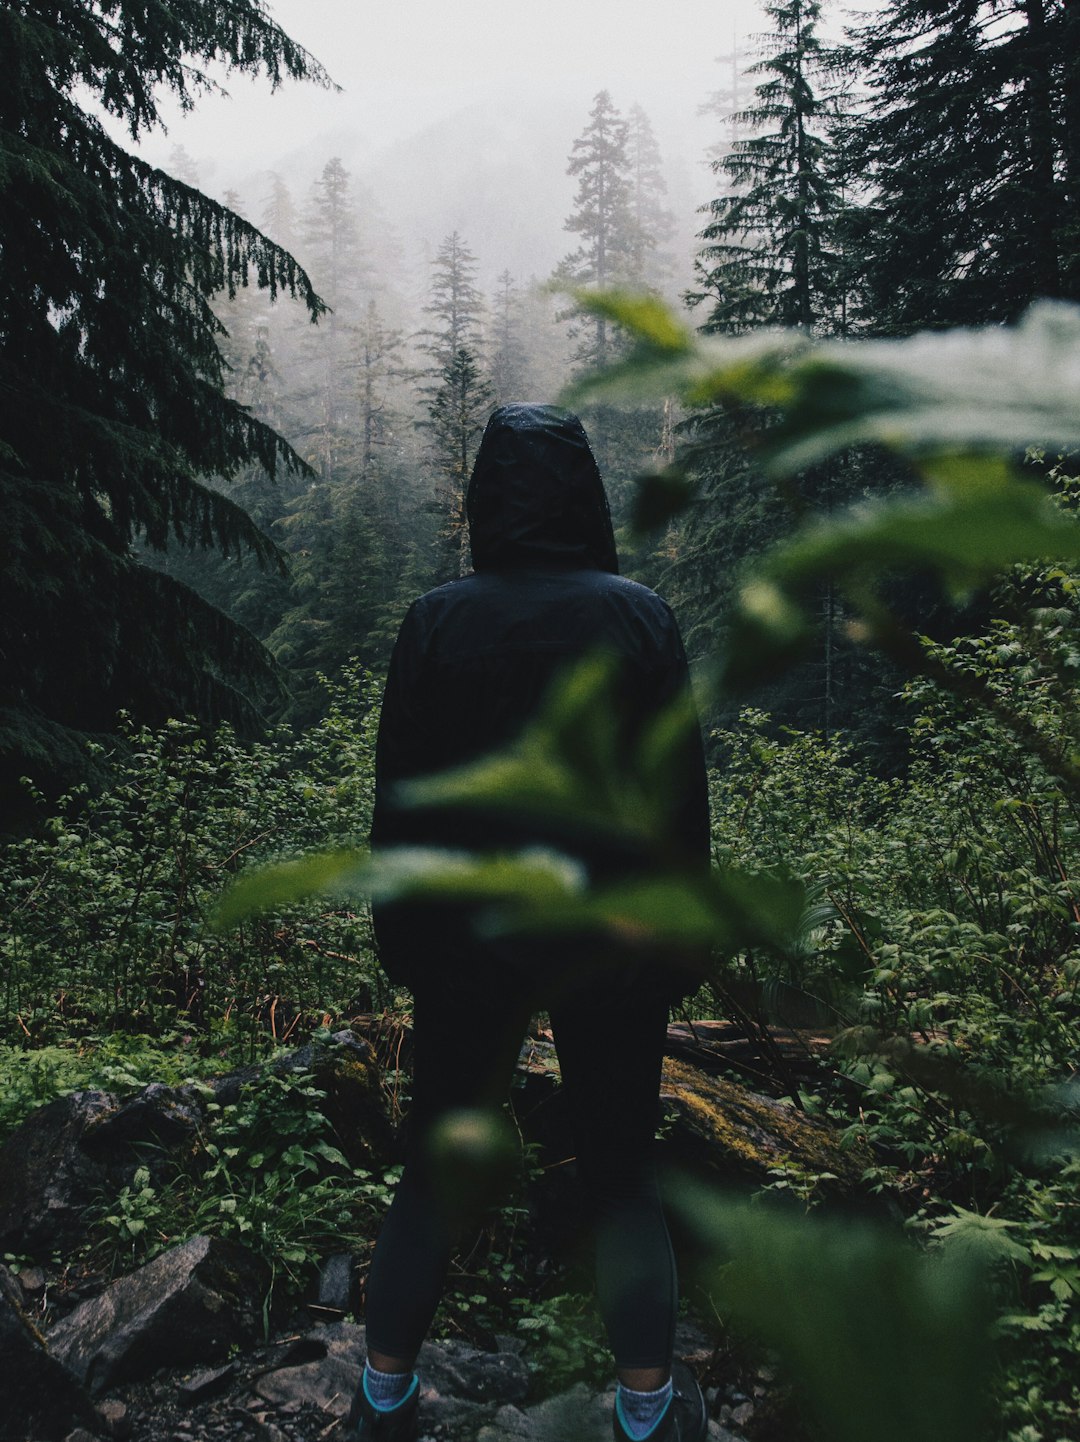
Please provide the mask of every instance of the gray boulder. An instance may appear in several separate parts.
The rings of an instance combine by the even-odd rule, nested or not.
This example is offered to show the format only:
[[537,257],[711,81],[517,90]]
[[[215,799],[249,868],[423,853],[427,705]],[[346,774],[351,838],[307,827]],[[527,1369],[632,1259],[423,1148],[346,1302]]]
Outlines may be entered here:
[[0,1250],[33,1254],[71,1247],[82,1240],[85,1232],[83,1214],[106,1182],[106,1167],[103,1158],[93,1155],[85,1145],[95,1126],[119,1107],[117,1097],[101,1091],[85,1091],[59,1098],[32,1113],[8,1138],[0,1149]]
[[349,1253],[338,1253],[329,1257],[320,1268],[317,1294],[314,1309],[322,1312],[342,1315],[355,1309],[359,1299],[359,1285],[355,1258]]
[[181,1368],[222,1358],[232,1346],[253,1340],[260,1330],[262,1305],[270,1280],[266,1266],[240,1245],[200,1235],[166,1252],[75,1309],[52,1329],[48,1339],[50,1350],[95,1396],[122,1382],[144,1377],[163,1367]]
[[[567,1391],[541,1401],[526,1409],[511,1405],[500,1407],[491,1422],[481,1427],[476,1435],[476,1442],[564,1442],[571,1438],[576,1442],[611,1442],[615,1390],[600,1394],[590,1390],[585,1383],[578,1383]],[[707,1434],[708,1442],[739,1442],[738,1438],[715,1421],[709,1421]]]
[[291,1365],[287,1355],[284,1360],[285,1364],[261,1376],[254,1385],[257,1395],[276,1408],[295,1409],[302,1405],[312,1406],[332,1416],[345,1417],[359,1384],[366,1351],[363,1327],[350,1323],[338,1322],[314,1328],[303,1340],[307,1345],[295,1353],[306,1360]]
[[[425,1342],[417,1362],[422,1388],[423,1436],[459,1439],[469,1437],[501,1406],[523,1402],[528,1388],[528,1370],[519,1356],[509,1353],[486,1353],[457,1342]],[[319,1345],[323,1355],[314,1358],[306,1351],[307,1360],[297,1365],[284,1365],[259,1377],[255,1384],[256,1395],[286,1415],[307,1406],[331,1416],[345,1417],[359,1384],[366,1351],[364,1328],[355,1324],[340,1322],[316,1327],[305,1337],[305,1343]]]
[[11,1134],[0,1149],[0,1249],[36,1255],[79,1245],[85,1237],[85,1210],[102,1196],[129,1184],[138,1166],[148,1162],[157,1181],[178,1149],[194,1144],[203,1116],[194,1094],[188,1089],[152,1084],[125,1102],[111,1093],[95,1090],[70,1093],[36,1110]]
[[21,1289],[6,1269],[0,1267],[0,1438],[0,1442],[27,1442],[28,1437],[48,1442],[63,1438],[80,1422],[93,1429],[98,1425],[96,1413],[84,1390],[60,1362],[47,1351],[42,1337],[20,1307]]

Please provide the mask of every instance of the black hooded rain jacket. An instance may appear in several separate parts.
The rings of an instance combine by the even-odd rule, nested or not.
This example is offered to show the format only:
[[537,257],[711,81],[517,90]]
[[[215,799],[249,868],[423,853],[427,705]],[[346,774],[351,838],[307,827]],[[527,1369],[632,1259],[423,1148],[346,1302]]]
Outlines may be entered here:
[[[598,469],[580,420],[554,407],[516,404],[494,411],[480,444],[466,499],[474,573],[425,593],[407,612],[391,658],[378,736],[373,844],[435,844],[453,847],[514,847],[553,839],[524,824],[515,834],[462,813],[395,811],[392,801],[395,782],[465,763],[511,741],[538,709],[553,679],[577,658],[598,650],[619,658],[622,718],[633,731],[689,684],[684,651],[672,611],[651,589],[620,577],[608,505]],[[445,908],[376,907],[375,923],[382,964],[390,976],[414,987],[464,937],[464,929]],[[687,760],[679,839],[688,855],[709,860],[709,823],[705,769],[699,734],[695,734]]]

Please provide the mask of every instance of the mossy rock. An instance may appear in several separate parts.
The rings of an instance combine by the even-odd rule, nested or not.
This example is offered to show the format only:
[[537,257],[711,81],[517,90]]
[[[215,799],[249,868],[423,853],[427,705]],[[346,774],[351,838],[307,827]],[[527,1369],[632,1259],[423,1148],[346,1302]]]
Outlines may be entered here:
[[376,1057],[371,1044],[351,1031],[341,1031],[324,1040],[314,1040],[276,1062],[273,1069],[281,1073],[310,1072],[317,1087],[326,1093],[321,1108],[333,1128],[341,1150],[352,1165],[365,1167],[383,1165],[393,1156],[394,1138]]
[[795,1189],[835,1196],[851,1195],[859,1189],[862,1176],[873,1160],[864,1145],[844,1145],[836,1129],[826,1122],[806,1115],[787,1103],[757,1093],[723,1078],[707,1075],[684,1061],[664,1059],[661,1094],[666,1120],[664,1147],[667,1161],[726,1184],[753,1183],[760,1185],[786,1179]]

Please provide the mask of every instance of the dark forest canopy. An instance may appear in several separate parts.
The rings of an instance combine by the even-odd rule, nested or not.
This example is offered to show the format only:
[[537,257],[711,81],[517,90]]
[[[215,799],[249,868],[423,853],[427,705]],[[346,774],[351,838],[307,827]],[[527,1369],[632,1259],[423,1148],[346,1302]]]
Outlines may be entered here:
[[[578,311],[544,281],[505,270],[494,233],[470,222],[483,208],[483,158],[460,232],[393,235],[355,155],[320,156],[313,186],[271,155],[257,189],[216,202],[201,193],[198,162],[177,149],[166,174],[125,151],[79,101],[88,96],[138,138],[159,123],[158,96],[192,105],[213,86],[207,66],[328,83],[322,69],[272,23],[263,5],[0,4],[5,79],[0,160],[0,495],[9,536],[0,590],[0,771],[46,776],[76,764],[80,735],[110,732],[121,707],[150,722],[175,714],[252,723],[287,704],[290,720],[306,725],[324,705],[320,681],[353,656],[379,671],[409,596],[469,565],[461,543],[460,496],[485,414],[494,400],[553,399],[572,377],[625,349],[615,321]],[[824,39],[834,18],[817,0],[770,2],[738,96],[719,103],[711,199],[701,210],[695,272],[675,253],[662,158],[645,112],[602,89],[566,141],[567,209],[555,284],[590,289],[616,285],[687,298],[702,329],[729,332],[788,322],[821,335],[895,334],[950,323],[1012,318],[1039,294],[1077,295],[1078,55],[1075,6],[1052,0],[998,6],[891,0],[836,47]],[[722,646],[738,568],[791,526],[792,506],[831,510],[906,482],[903,470],[861,453],[799,478],[786,499],[765,478],[751,455],[769,414],[681,413],[673,406],[601,409],[586,418],[612,495],[626,570],[669,595],[698,655]],[[874,682],[847,643],[841,602],[823,594],[824,649],[786,695],[768,698],[780,719],[828,729],[864,726]],[[653,543],[630,534],[631,478],[672,461],[680,433],[697,503]],[[269,305],[282,293],[297,295],[307,310]],[[425,256],[409,274],[407,245]]]
[[4,84],[0,91],[0,495],[6,542],[0,596],[0,749],[8,765],[62,761],[71,733],[110,729],[121,705],[148,719],[186,712],[243,719],[273,677],[261,646],[174,581],[136,563],[132,542],[246,548],[273,565],[276,551],[243,509],[203,482],[255,460],[270,473],[303,465],[281,436],[223,393],[222,331],[210,298],[251,285],[300,296],[314,320],[323,307],[294,259],[237,214],[122,149],[83,103],[87,94],[136,139],[159,121],[160,96],[171,93],[185,108],[212,85],[203,67],[215,60],[231,70],[329,83],[320,66],[273,23],[258,0],[149,6],[118,0],[42,4],[5,1],[0,6]]

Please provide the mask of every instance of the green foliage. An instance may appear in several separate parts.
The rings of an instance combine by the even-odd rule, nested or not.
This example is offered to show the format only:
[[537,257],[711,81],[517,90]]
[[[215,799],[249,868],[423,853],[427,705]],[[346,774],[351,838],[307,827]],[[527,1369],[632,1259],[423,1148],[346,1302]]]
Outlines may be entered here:
[[194,1078],[210,1077],[231,1065],[227,1052],[215,1048],[208,1056],[201,1055],[193,1032],[169,1033],[156,1037],[121,1032],[80,1037],[76,1043],[37,1046],[3,1045],[0,1049],[0,1141],[34,1109],[74,1090],[99,1089],[123,1092],[156,1082],[166,1085],[180,1085]]
[[599,1389],[607,1383],[610,1372],[610,1357],[601,1321],[593,1297],[575,1293],[565,1293],[531,1302],[520,1301],[516,1329],[526,1342],[525,1357],[535,1385],[552,1395],[582,1380]]
[[[721,1005],[756,1037],[769,1016],[830,1021],[840,1036],[805,1104],[840,1121],[877,1155],[866,1185],[892,1191],[933,1246],[928,1252],[879,1230],[805,1226],[763,1210],[740,1211],[695,1193],[689,1209],[721,1264],[710,1273],[713,1298],[779,1348],[829,1436],[975,1437],[983,1427],[989,1318],[998,1314],[1004,1367],[994,1382],[1008,1428],[1026,1441],[1051,1425],[1068,1432],[1078,1397],[1065,1361],[1077,1327],[1075,1165],[1054,1160],[1076,1150],[1071,1117],[1051,1090],[1075,1065],[1080,1003],[1073,876],[1080,874],[1075,688],[1080,652],[1073,483],[1054,471],[1058,497],[1013,472],[1008,459],[1040,434],[1075,444],[1077,421],[1056,370],[1078,322],[1069,309],[1040,309],[1014,332],[941,336],[839,349],[791,341],[697,342],[647,303],[609,295],[583,301],[638,334],[638,356],[591,390],[654,396],[670,385],[692,400],[778,408],[776,423],[762,428],[769,466],[780,472],[857,440],[886,440],[922,474],[923,492],[804,525],[744,583],[727,675],[754,675],[795,655],[807,632],[806,588],[825,580],[844,591],[859,638],[889,649],[922,677],[909,687],[911,753],[904,775],[876,778],[844,741],[772,730],[759,712],[715,740],[726,761],[714,778],[715,871],[707,879],[680,865],[670,839],[671,769],[688,716],[669,713],[625,756],[603,661],[577,668],[513,747],[456,772],[412,784],[416,805],[506,809],[561,832],[617,840],[635,861],[626,880],[585,891],[571,864],[548,853],[512,858],[409,854],[364,863],[367,882],[394,895],[487,895],[489,925],[597,926],[623,943],[717,948],[710,984]],[[931,645],[900,625],[879,586],[883,571],[929,571],[955,593],[993,582],[996,619],[969,636]]]
[[205,1234],[236,1238],[268,1263],[274,1276],[281,1274],[295,1286],[329,1253],[361,1246],[388,1203],[397,1172],[380,1175],[350,1167],[334,1141],[332,1129],[320,1105],[325,1096],[304,1073],[279,1074],[264,1066],[242,1091],[238,1101],[223,1106],[212,1100],[211,1089],[204,1088],[209,1125],[192,1156],[181,1161],[156,1185],[147,1166],[138,1168],[131,1183],[91,1214],[88,1247],[95,1255],[104,1252],[111,1266],[137,1264],[191,1236]]
[[820,91],[827,64],[817,27],[821,12],[819,0],[774,0],[763,7],[771,31],[758,39],[761,57],[748,73],[758,78],[753,106],[738,115],[738,125],[748,127],[712,165],[723,181],[723,192],[705,208],[709,219],[699,238],[704,242],[694,267],[698,286],[688,298],[692,304],[710,302],[704,330],[737,332],[767,323],[806,327],[827,322],[836,300],[837,276],[842,270],[835,232],[841,206],[825,124],[826,109]]
[[848,235],[849,253],[861,276],[861,324],[876,332],[908,331],[922,325],[990,324],[1013,319],[1039,295],[1079,298],[1075,228],[1069,222],[1078,140],[1074,111],[1077,70],[1077,19],[1072,6],[1062,0],[971,4],[944,0],[891,0],[879,10],[859,17],[851,37],[859,84],[866,94],[850,142],[862,189]]
[[332,688],[327,718],[301,739],[242,746],[227,727],[208,737],[190,723],[173,722],[158,731],[128,726],[123,745],[110,759],[112,783],[95,796],[74,792],[43,820],[39,835],[8,842],[0,853],[0,883],[9,899],[0,936],[0,1010],[7,1039],[34,1042],[110,1028],[170,1033],[178,1027],[245,1037],[253,1046],[265,1026],[279,1039],[292,1017],[344,1006],[375,981],[368,922],[362,910],[312,906],[221,936],[210,935],[206,923],[221,893],[244,861],[303,852],[328,835],[364,838],[370,825],[376,691],[364,673],[353,670]]
[[868,1436],[892,1442],[977,1442],[985,1436],[985,1393],[989,1359],[984,1306],[978,1271],[963,1256],[922,1257],[901,1239],[880,1230],[855,1224],[793,1218],[766,1208],[728,1202],[685,1183],[674,1198],[685,1219],[708,1243],[716,1261],[709,1288],[715,1304],[776,1348],[827,1435],[841,1442],[859,1442]]
[[[912,755],[905,776],[887,780],[873,776],[849,745],[804,734],[775,735],[756,712],[718,739],[727,761],[714,776],[713,811],[717,854],[744,868],[787,866],[829,902],[801,953],[791,950],[781,964],[747,951],[731,957],[713,984],[714,1001],[795,1022],[814,1014],[840,1028],[832,1056],[841,1076],[817,1084],[819,1104],[878,1155],[868,1183],[900,1194],[931,1238],[977,1255],[993,1271],[1000,1368],[995,1390],[1007,1430],[1020,1437],[1027,1426],[1070,1438],[1079,1398],[1071,1362],[1080,1308],[1072,1283],[1080,1234],[1075,1161],[1075,1100],[1056,1086],[1079,1063],[1080,999],[1074,876],[1079,871],[1077,802],[1014,731],[924,679],[909,688]],[[1016,583],[1020,593],[1043,604],[932,654],[951,670],[978,674],[1005,705],[1023,705],[1028,721],[1046,738],[1069,736],[1075,712],[1070,662],[1079,625],[1069,577],[1051,572]]]
[[0,780],[12,791],[20,756],[46,776],[38,759],[56,752],[57,731],[108,731],[122,705],[148,723],[191,712],[251,724],[273,686],[269,660],[251,638],[177,584],[137,562],[132,545],[209,545],[275,562],[277,552],[243,509],[201,478],[234,475],[250,462],[269,470],[304,470],[300,459],[275,430],[225,394],[221,328],[209,301],[250,285],[300,296],[314,320],[324,308],[295,260],[233,211],[121,148],[92,111],[95,104],[123,122],[134,140],[160,123],[160,105],[167,94],[184,106],[213,85],[206,70],[216,62],[246,74],[329,82],[319,66],[251,0],[222,9],[203,0],[163,8],[115,0],[103,5],[17,3],[0,4],[0,47],[9,64],[0,110],[0,244],[5,266],[0,299],[0,380],[5,398],[0,446],[0,490],[11,550],[0,591],[4,685],[0,703]]
[[[562,285],[587,285],[602,290],[621,281],[640,280],[627,274],[638,247],[631,197],[630,159],[628,153],[629,127],[606,89],[595,94],[586,129],[574,143],[566,172],[577,179],[574,208],[564,227],[581,237],[581,244],[561,261],[554,278]],[[574,311],[561,318],[571,321],[571,337],[577,342],[573,358],[585,369],[608,364],[621,346],[609,331],[607,317],[598,311],[591,322],[583,325]]]

